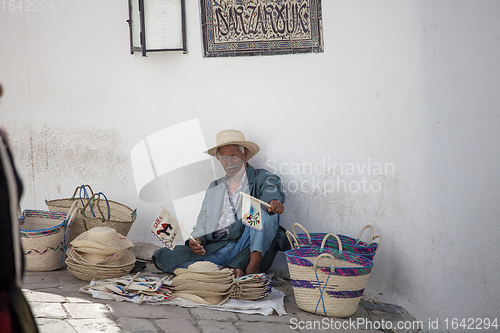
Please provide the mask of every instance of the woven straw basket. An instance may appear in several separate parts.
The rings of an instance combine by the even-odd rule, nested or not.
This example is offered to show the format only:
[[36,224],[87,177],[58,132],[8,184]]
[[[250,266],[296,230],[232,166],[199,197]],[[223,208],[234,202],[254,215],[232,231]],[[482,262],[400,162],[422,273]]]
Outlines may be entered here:
[[[341,239],[336,234],[327,234],[323,240],[321,247],[303,247],[285,251],[296,302],[302,310],[321,315],[337,317],[347,317],[355,313],[373,266],[373,262],[361,256],[343,251]],[[336,237],[339,244],[339,250],[323,247],[329,237]],[[287,236],[295,238],[291,233],[287,231]]]
[[68,234],[73,220],[76,214],[76,204],[70,208],[71,213],[68,219],[67,213],[36,210],[24,210],[20,222],[21,243],[23,248],[26,262],[26,271],[51,271],[60,268],[63,264],[66,251]]
[[[344,251],[363,256],[368,259],[373,261],[375,255],[380,245],[382,237],[379,235],[374,236],[374,229],[372,225],[366,225],[360,232],[356,239],[354,238],[342,235],[337,235],[341,242]],[[293,233],[301,247],[302,246],[321,246],[323,240],[327,233],[309,233],[300,223],[294,223],[292,226]],[[324,245],[327,248],[339,249],[339,244],[335,238],[329,238]],[[368,243],[359,240],[366,229],[370,229],[371,231],[370,239]],[[294,227],[299,227],[306,233],[301,233],[297,234]],[[378,238],[379,239],[378,243],[373,241]]]
[[[73,202],[77,202],[78,211],[69,236],[69,243],[80,234],[95,227],[110,227],[114,229],[119,233],[126,237],[136,218],[136,211],[120,203],[114,201],[108,200],[102,192],[94,193],[89,185],[81,185],[75,189],[73,196],[71,198],[46,201],[49,211],[58,211],[67,212]],[[79,199],[76,198],[77,192],[79,192]],[[90,196],[85,188],[88,187]],[[104,197],[105,200],[101,200],[101,196]]]

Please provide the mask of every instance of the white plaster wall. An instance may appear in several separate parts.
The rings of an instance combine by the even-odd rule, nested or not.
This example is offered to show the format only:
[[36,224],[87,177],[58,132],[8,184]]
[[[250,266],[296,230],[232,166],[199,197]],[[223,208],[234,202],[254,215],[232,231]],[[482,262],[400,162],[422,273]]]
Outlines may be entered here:
[[[263,148],[252,161],[254,165],[276,170],[283,178],[288,193],[283,223],[287,227],[298,221],[313,233],[330,231],[355,236],[368,220],[384,238],[366,293],[373,298],[402,305],[426,325],[429,319],[499,317],[500,285],[498,277],[499,195],[500,59],[500,2],[483,0],[345,1],[323,0],[325,53],[317,54],[203,59],[198,1],[187,1],[187,35],[189,53],[152,53],[146,58],[128,53],[127,5],[125,1],[55,1],[55,11],[32,13],[0,9],[0,80],[5,90],[0,102],[0,125],[10,133],[17,164],[26,186],[21,207],[45,209],[44,199],[69,197],[77,185],[85,183],[138,210],[138,219],[128,236],[134,241],[155,241],[148,228],[159,211],[159,205],[140,201],[132,174],[131,151],[135,145],[153,133],[189,120],[199,119],[207,147],[215,143],[215,133],[226,128],[238,128]],[[380,191],[356,191],[356,187],[332,190],[331,185],[344,181],[348,184],[381,184]],[[378,165],[390,167],[380,175]]]

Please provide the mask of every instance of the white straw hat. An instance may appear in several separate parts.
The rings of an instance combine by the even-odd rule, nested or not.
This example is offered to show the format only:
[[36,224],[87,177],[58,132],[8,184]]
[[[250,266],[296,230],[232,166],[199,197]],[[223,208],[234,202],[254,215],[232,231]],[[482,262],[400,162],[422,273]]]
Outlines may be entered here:
[[83,251],[79,251],[79,253],[87,262],[95,264],[109,264],[114,262],[122,258],[127,255],[130,251],[127,247],[126,249],[122,249],[112,254],[108,254],[96,253],[92,251],[88,252]]
[[173,283],[172,285],[175,291],[179,291],[190,292],[197,295],[202,296],[209,296],[211,295],[216,296],[223,293],[231,292],[232,283],[207,283],[199,281],[183,284],[179,284]]
[[108,279],[120,277],[128,274],[134,266],[133,263],[130,267],[120,268],[115,269],[117,270],[109,271],[93,270],[89,268],[80,269],[73,266],[68,265],[67,270],[72,274],[78,278],[85,281]]
[[120,251],[132,248],[134,245],[128,238],[118,233],[115,229],[107,227],[95,227],[77,236],[70,244],[80,252],[103,254],[108,254],[110,255]]
[[201,274],[203,273],[184,273],[177,276],[172,279],[174,281],[174,285],[186,284],[196,282],[214,283],[227,284],[233,284],[234,278],[232,274],[227,276],[225,275]]
[[67,253],[67,263],[78,266],[84,266],[96,268],[101,268],[105,269],[110,268],[110,269],[120,267],[127,267],[132,264],[135,264],[136,259],[134,255],[130,251],[126,253],[123,257],[115,261],[103,263],[94,263],[90,262],[83,257],[82,254],[73,248],[69,248],[66,253]]
[[219,270],[218,265],[207,261],[200,261],[190,265],[185,269],[178,268],[174,272],[175,276],[172,280],[172,286],[174,290],[174,296],[198,303],[214,305],[219,305],[225,302],[229,297],[232,292],[233,284],[232,269],[225,269]]
[[248,160],[252,158],[256,154],[259,152],[260,148],[258,145],[253,142],[245,140],[245,138],[242,132],[237,130],[229,129],[219,132],[216,137],[216,146],[209,149],[204,153],[214,156],[218,155],[217,154],[217,149],[223,146],[234,144],[235,145],[240,145],[246,147],[249,151],[248,156]]
[[134,267],[136,258],[130,251],[122,258],[111,263],[105,264],[95,264],[87,262],[74,248],[69,248],[67,251],[67,256],[66,261],[68,271],[80,279],[87,281],[104,279],[120,277],[129,273]]
[[175,296],[192,302],[209,305],[220,305],[224,303],[230,297],[230,293],[227,294],[223,296],[205,296],[203,297],[189,293],[185,292],[177,292],[179,293],[174,293]]
[[232,270],[227,268],[219,270],[218,266],[212,262],[204,261],[199,261],[189,265],[187,269],[181,268],[174,270],[174,273],[176,276],[187,273],[196,273],[210,275],[215,275],[221,277],[226,277],[232,275]]

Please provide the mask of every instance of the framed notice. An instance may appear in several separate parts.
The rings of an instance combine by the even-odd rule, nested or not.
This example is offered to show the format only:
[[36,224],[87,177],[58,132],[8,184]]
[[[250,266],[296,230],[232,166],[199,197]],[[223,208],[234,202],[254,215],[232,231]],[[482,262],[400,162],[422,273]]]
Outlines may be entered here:
[[131,55],[135,52],[141,52],[144,57],[147,52],[170,51],[183,51],[187,53],[186,43],[185,22],[185,7],[184,0],[128,0],[129,4],[129,19],[130,45]]
[[201,8],[204,51],[204,57],[252,55],[268,55],[302,53],[316,53],[323,52],[321,0],[201,0]]

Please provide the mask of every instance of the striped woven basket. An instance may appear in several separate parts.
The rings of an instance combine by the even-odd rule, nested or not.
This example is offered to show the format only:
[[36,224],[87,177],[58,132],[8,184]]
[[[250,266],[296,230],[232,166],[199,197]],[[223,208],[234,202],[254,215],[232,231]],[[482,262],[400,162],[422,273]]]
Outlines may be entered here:
[[[337,234],[342,243],[343,250],[348,252],[363,256],[372,261],[380,245],[382,237],[379,235],[374,236],[374,229],[372,225],[366,225],[360,232],[357,238],[354,238]],[[292,226],[293,233],[301,246],[321,246],[323,240],[327,233],[309,233],[300,223],[294,223]],[[329,238],[324,246],[327,248],[339,249],[339,244],[335,238]],[[359,240],[366,229],[371,229],[371,234],[368,242],[364,242]],[[297,234],[294,227],[299,227],[306,233],[301,233]],[[379,239],[378,243],[373,240]]]
[[[336,234],[327,234],[323,240],[321,247],[302,247],[286,251],[286,256],[296,302],[299,308],[305,311],[321,315],[337,317],[347,317],[354,314],[356,310],[369,278],[373,266],[373,262],[361,256],[343,251],[341,239]],[[339,250],[323,247],[330,236],[338,239]],[[287,236],[294,238],[293,234],[287,231]]]
[[69,231],[76,212],[76,204],[70,208],[71,213],[68,218],[68,214],[61,212],[53,212],[38,210],[24,210],[20,222],[20,228],[21,242],[25,257],[27,271],[50,271],[58,269],[63,265],[68,241]]
[[[94,193],[89,185],[82,185],[76,188],[72,197],[64,199],[46,200],[49,211],[58,211],[67,212],[72,204],[75,202],[77,203],[78,211],[69,236],[69,243],[82,233],[96,227],[110,227],[114,229],[119,233],[126,237],[136,218],[136,211],[116,201],[108,200],[102,192]],[[101,195],[105,199],[101,200]]]

